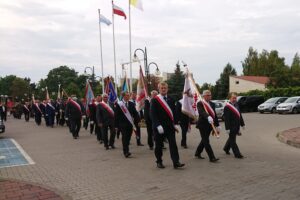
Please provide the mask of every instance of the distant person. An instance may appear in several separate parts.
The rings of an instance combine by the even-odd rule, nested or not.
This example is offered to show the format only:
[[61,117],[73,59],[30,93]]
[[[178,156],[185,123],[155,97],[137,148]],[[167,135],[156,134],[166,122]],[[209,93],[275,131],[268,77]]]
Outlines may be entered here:
[[40,103],[38,99],[37,98],[32,106],[32,108],[34,112],[35,121],[38,126],[41,124],[41,121],[43,113],[41,109]]
[[190,122],[192,119],[186,114],[182,112],[182,99],[176,103],[176,113],[178,117],[180,128],[181,126],[182,137],[181,142],[181,146],[186,149],[188,148],[187,143],[187,132],[189,131],[190,127]]
[[237,135],[241,135],[240,131],[240,127],[245,128],[245,124],[241,113],[238,107],[237,102],[237,95],[234,93],[230,93],[229,96],[229,103],[226,103],[226,106],[224,107],[225,127],[226,131],[229,135],[229,137],[223,149],[228,156],[230,153],[230,148],[231,148],[235,157],[236,158],[241,159],[245,157],[240,153],[240,151],[236,142],[236,137]]
[[29,105],[29,102],[25,102],[25,104],[23,106],[23,110],[25,121],[28,122],[30,117],[31,109]]
[[56,110],[55,106],[53,102],[53,100],[49,100],[51,99],[47,100],[47,103],[45,109],[45,114],[47,118],[48,122],[48,126],[53,128],[54,126],[55,118]]

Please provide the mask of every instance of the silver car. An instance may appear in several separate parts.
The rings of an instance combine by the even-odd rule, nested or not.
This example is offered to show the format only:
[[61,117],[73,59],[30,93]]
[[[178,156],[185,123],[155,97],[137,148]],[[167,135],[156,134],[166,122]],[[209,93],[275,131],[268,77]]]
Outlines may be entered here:
[[213,101],[215,104],[215,109],[218,119],[222,119],[220,120],[224,121],[224,113],[225,101],[219,100],[213,100]]
[[279,104],[284,102],[284,101],[289,98],[285,97],[273,97],[275,98],[271,98],[266,101],[258,106],[258,110],[260,113],[269,112],[274,113],[276,112],[276,108]]
[[279,114],[286,113],[293,113],[295,114],[300,113],[300,96],[296,96],[298,97],[292,97],[288,98],[285,102],[278,105],[276,109]]

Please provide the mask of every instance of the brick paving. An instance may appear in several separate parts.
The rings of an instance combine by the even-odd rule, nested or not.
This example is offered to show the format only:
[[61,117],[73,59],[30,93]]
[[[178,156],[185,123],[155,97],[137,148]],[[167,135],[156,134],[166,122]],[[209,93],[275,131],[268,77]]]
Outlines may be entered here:
[[278,134],[278,139],[283,142],[287,144],[295,147],[300,148],[300,127],[296,128],[295,128],[284,131]]
[[0,180],[0,200],[63,200],[59,195],[54,192],[39,186],[37,186],[30,184],[18,181],[8,180]]
[[[223,199],[227,200],[238,199],[279,199],[300,200],[299,184],[300,180],[300,169],[299,164],[300,152],[298,148],[293,148],[278,141],[276,137],[277,133],[299,126],[300,115],[282,115],[270,114],[263,115],[253,114],[244,114],[246,128],[242,136],[237,138],[238,143],[241,151],[246,158],[242,160],[235,159],[232,155],[227,155],[223,152],[222,148],[228,136],[223,133],[220,139],[212,138],[211,143],[216,156],[220,158],[220,163],[214,164],[209,162],[206,153],[202,155],[207,159],[201,160],[192,157],[200,139],[199,131],[193,127],[192,132],[188,134],[188,149],[184,149],[178,146],[181,161],[186,164],[186,168],[182,170],[173,170],[168,150],[164,151],[164,163],[167,168],[162,170],[156,168],[154,154],[147,146],[137,147],[133,136],[131,146],[132,158],[126,159],[122,156],[121,139],[116,141],[117,149],[105,151],[103,146],[96,142],[96,137],[83,129],[78,140],[73,140],[66,127],[47,128],[43,125],[37,128],[32,120],[28,124],[21,120],[9,119],[6,124],[7,132],[2,137],[10,137],[15,139],[29,155],[36,164],[32,165],[6,168],[0,169],[0,177],[28,182],[52,188],[62,196],[66,195],[76,200],[92,200],[96,199],[121,200],[138,200],[143,199],[156,200],[185,199],[189,200],[198,199],[208,199],[212,200]],[[142,143],[146,143],[146,130],[142,128]],[[177,133],[177,144],[180,144],[180,135]]]

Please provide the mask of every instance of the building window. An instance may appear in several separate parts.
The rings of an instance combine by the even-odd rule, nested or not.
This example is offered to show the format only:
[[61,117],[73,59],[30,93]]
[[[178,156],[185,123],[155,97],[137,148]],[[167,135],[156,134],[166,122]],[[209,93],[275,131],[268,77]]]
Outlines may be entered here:
[[237,84],[239,84],[239,81],[234,82]]

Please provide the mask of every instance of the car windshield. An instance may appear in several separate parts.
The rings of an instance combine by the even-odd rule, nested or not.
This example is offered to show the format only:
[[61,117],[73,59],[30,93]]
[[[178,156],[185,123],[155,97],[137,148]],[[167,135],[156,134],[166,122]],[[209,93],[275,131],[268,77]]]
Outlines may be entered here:
[[287,103],[294,103],[300,98],[296,97],[291,97],[293,98],[289,98],[284,102]]
[[217,108],[221,108],[222,106],[222,104],[220,103],[215,103],[215,107]]
[[276,101],[280,98],[272,98],[268,99],[265,103],[276,103]]

